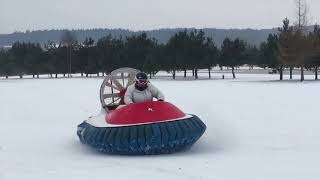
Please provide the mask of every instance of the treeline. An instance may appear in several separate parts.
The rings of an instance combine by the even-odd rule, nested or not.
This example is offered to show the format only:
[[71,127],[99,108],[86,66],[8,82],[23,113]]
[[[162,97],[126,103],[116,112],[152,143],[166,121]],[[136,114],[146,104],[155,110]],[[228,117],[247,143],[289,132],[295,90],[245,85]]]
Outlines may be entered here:
[[174,79],[177,71],[183,71],[185,78],[187,70],[192,70],[195,78],[198,79],[198,69],[208,69],[208,75],[211,79],[211,68],[217,66],[230,68],[235,79],[235,69],[243,65],[256,66],[264,68],[271,68],[280,73],[281,80],[283,70],[289,68],[292,73],[293,68],[298,67],[302,69],[306,68],[317,72],[320,65],[320,55],[319,51],[320,43],[320,30],[316,25],[314,31],[307,34],[293,28],[289,26],[289,21],[285,19],[284,24],[277,34],[270,34],[266,42],[263,42],[259,47],[253,46],[238,38],[236,39],[225,38],[220,48],[214,43],[213,39],[206,36],[203,30],[197,30],[189,31],[185,30],[175,33],[166,44],[158,43],[154,38],[150,38],[144,33],[123,38],[116,38],[109,35],[96,41],[89,37],[83,42],[77,42],[75,37],[71,32],[67,31],[61,38],[61,43],[57,44],[52,41],[48,42],[42,46],[36,43],[23,43],[17,42],[8,50],[0,50],[0,76],[7,76],[19,75],[21,79],[25,75],[32,75],[36,78],[41,74],[48,74],[52,77],[57,77],[59,74],[68,75],[80,72],[82,76],[87,76],[90,74],[102,75],[107,74],[113,70],[122,67],[133,67],[147,72],[151,76],[161,70],[172,73]]
[[[238,37],[247,41],[248,43],[253,44],[258,46],[261,42],[265,41],[269,33],[273,33],[277,31],[276,29],[264,29],[260,30],[248,29],[226,29],[204,28],[203,30],[208,37],[214,37],[214,42],[220,47],[225,37],[229,37],[233,39]],[[59,43],[61,39],[61,36],[68,30],[58,30],[53,29],[49,30],[40,30],[21,32],[17,32],[10,34],[0,34],[0,47],[13,45],[16,41],[23,42],[30,42],[43,44],[50,40]],[[143,31],[132,31],[124,29],[100,29],[84,29],[70,30],[77,38],[77,42],[83,42],[86,37],[90,37],[96,41],[108,34],[112,35],[112,37],[125,37],[133,35],[138,35]],[[185,29],[181,28],[165,28],[167,29],[150,30],[144,31],[148,37],[154,38],[160,43],[167,43],[170,38],[176,33]],[[193,28],[187,28],[188,33],[189,32],[195,29]]]

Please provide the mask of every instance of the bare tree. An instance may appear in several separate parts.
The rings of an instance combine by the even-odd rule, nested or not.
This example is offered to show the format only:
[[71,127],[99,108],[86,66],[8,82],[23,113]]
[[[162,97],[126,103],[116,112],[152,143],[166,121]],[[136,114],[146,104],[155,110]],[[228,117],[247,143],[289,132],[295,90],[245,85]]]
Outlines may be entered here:
[[74,46],[75,46],[77,42],[76,37],[71,31],[67,30],[62,34],[61,41],[62,45],[66,47],[67,49],[67,61],[69,65],[69,70],[68,77],[71,77],[72,69],[72,50]]
[[[303,35],[307,33],[306,30],[306,26],[307,28],[309,18],[308,17],[309,8],[308,4],[306,0],[294,0],[296,8],[295,10],[296,22],[295,31],[297,31],[297,33]],[[304,59],[306,58],[300,58],[300,62],[299,64],[301,72],[301,81],[304,81]]]
[[307,1],[305,0],[294,0],[295,2],[296,9],[295,10],[296,22],[296,26],[298,30],[306,30],[304,29],[309,23],[309,19],[308,15],[309,11],[309,7]]

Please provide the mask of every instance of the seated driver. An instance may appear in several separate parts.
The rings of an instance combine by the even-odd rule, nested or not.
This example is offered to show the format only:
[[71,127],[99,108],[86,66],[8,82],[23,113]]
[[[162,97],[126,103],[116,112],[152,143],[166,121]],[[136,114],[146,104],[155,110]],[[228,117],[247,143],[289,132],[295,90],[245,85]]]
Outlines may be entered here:
[[164,101],[165,98],[162,92],[149,82],[147,74],[146,74],[142,72],[138,72],[135,78],[135,83],[129,86],[126,91],[124,98],[124,100],[125,104],[129,104],[139,102],[153,101],[153,98],[157,98],[159,102],[160,101]]

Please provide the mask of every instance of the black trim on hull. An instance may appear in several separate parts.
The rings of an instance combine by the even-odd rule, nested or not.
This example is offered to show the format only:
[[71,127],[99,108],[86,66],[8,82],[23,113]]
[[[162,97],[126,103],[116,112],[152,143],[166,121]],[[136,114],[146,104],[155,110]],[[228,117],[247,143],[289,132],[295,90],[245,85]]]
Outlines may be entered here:
[[98,150],[99,151],[111,154],[132,155],[143,155],[166,154],[176,152],[190,147],[202,136],[206,129],[205,125],[197,116],[193,115],[189,118],[175,121],[148,124],[122,127],[95,127],[85,121],[79,125],[77,133],[81,142],[90,146]]

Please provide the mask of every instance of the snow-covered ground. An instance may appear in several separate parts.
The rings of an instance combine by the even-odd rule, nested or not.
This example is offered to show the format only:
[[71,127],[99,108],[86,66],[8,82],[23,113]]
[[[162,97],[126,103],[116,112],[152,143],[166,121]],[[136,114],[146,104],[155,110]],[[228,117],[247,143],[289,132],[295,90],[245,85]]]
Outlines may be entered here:
[[[207,125],[207,130],[203,137],[188,151],[175,154],[152,156],[113,156],[99,153],[80,143],[76,135],[76,126],[88,117],[99,112],[99,89],[102,79],[97,78],[43,79],[0,80],[0,180],[89,180],[114,179],[118,180],[139,179],[151,179],[160,180],[177,179],[244,180],[299,180],[303,179],[314,180],[320,179],[319,167],[320,163],[320,136],[319,101],[320,82],[314,81],[306,81],[301,84],[298,80],[281,82],[277,81],[279,75],[267,75],[239,74],[237,80],[216,78],[211,80],[202,79],[197,81],[184,80],[155,79],[151,81],[164,92],[168,100],[186,112],[197,114]],[[307,76],[306,79],[313,79],[313,76]]]

